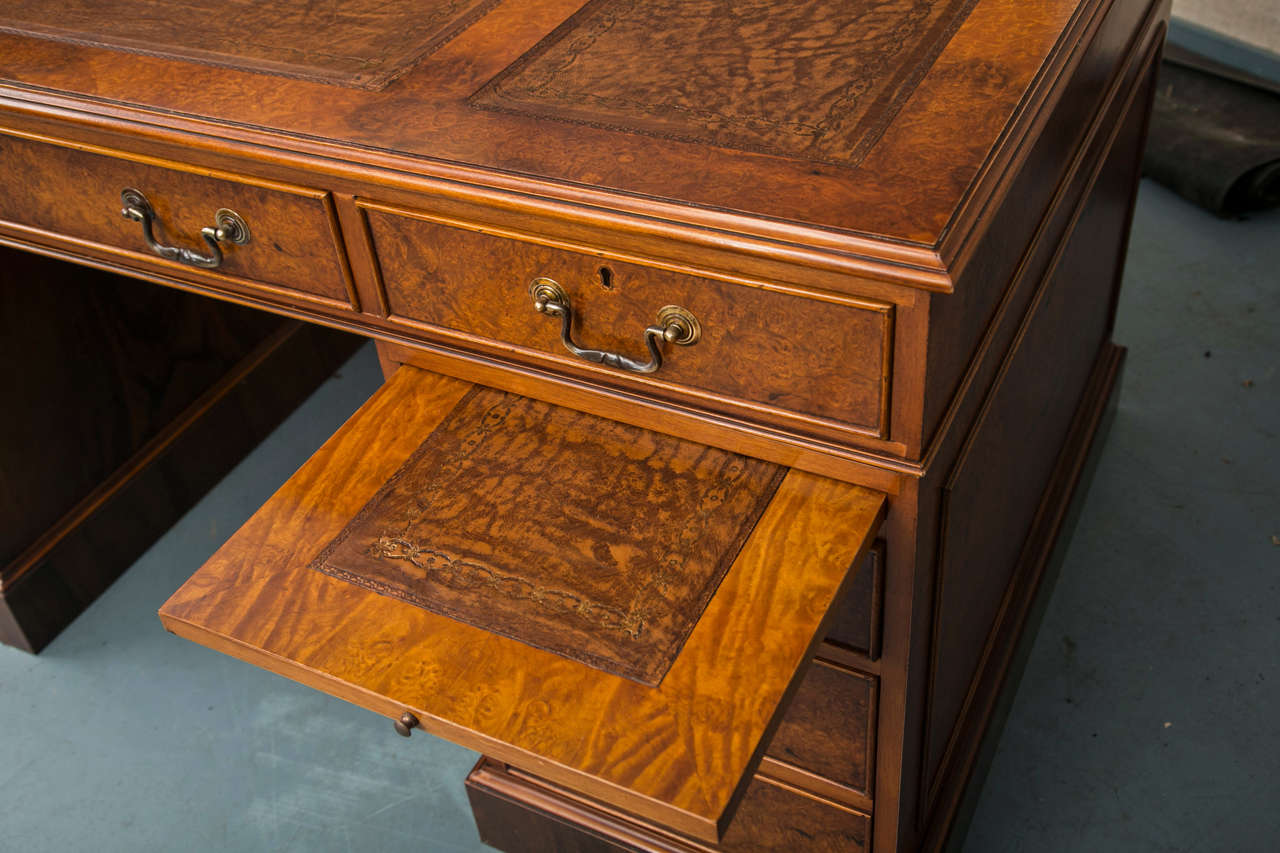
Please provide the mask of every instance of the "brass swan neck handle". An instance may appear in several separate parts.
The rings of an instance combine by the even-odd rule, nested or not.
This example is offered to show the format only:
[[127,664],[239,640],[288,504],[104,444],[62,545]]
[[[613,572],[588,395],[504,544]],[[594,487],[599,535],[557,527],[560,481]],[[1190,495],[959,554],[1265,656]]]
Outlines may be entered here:
[[561,319],[561,342],[569,352],[587,361],[639,374],[655,373],[663,364],[662,342],[688,347],[698,342],[701,336],[701,327],[697,319],[687,310],[672,304],[659,309],[656,324],[643,329],[643,338],[649,353],[649,360],[642,362],[619,353],[581,347],[572,340],[572,308],[568,295],[562,286],[551,278],[537,277],[529,284],[529,291],[536,311]]
[[121,192],[122,216],[142,224],[144,238],[154,254],[164,259],[206,269],[218,268],[223,262],[222,242],[244,245],[250,241],[250,232],[247,224],[239,214],[224,207],[215,212],[215,225],[203,228],[200,233],[210,249],[210,254],[206,255],[187,248],[163,245],[155,238],[154,225],[157,218],[153,207],[143,193],[131,186]]

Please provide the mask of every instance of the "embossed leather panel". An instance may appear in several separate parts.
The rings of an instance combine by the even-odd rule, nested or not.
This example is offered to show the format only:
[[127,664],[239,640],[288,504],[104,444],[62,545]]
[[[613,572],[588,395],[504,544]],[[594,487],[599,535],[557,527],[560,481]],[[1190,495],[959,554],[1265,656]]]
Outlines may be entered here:
[[352,0],[318,4],[311,0],[221,0],[216,4],[192,0],[7,0],[0,8],[0,30],[58,40],[377,90],[451,39],[495,4],[498,0]]
[[472,104],[607,127],[853,167],[870,150],[977,0],[890,0],[850,2],[815,0],[594,0],[473,97]]
[[494,390],[478,388],[471,391],[311,566],[319,571],[652,686],[660,682],[772,496],[786,468]]

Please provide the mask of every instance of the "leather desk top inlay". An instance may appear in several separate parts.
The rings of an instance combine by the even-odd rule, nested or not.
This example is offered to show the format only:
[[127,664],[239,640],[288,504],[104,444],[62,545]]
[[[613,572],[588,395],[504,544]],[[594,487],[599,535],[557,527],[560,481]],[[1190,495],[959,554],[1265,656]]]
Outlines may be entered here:
[[471,99],[474,105],[695,142],[792,157],[854,168],[880,137],[977,0],[888,0],[872,3],[807,0],[782,4],[769,0],[593,0]]
[[471,391],[311,566],[319,571],[651,686],[660,682],[779,485],[786,468],[494,390],[478,388]]
[[199,0],[171,0],[159,5],[153,0],[73,0],[52,4],[44,0],[7,0],[0,9],[0,30],[56,40],[369,89],[379,89],[450,40],[499,0],[356,0],[319,4],[311,0],[221,0],[215,6]]

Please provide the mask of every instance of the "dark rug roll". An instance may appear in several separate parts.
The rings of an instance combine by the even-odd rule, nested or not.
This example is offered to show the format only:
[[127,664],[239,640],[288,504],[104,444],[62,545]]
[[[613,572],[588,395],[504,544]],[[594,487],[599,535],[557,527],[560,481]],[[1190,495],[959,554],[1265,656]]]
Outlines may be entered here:
[[1144,164],[1144,173],[1219,216],[1232,217],[1280,205],[1280,88],[1271,82],[1231,68],[1170,44],[1161,67]]

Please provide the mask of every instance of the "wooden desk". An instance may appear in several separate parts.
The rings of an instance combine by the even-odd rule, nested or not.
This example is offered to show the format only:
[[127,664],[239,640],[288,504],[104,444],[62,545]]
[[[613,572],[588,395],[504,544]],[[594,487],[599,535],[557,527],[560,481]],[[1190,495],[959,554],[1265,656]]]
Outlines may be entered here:
[[[166,627],[266,667],[487,753],[468,783],[482,838],[504,849],[784,849],[935,849],[945,841],[1024,617],[1123,358],[1109,334],[1167,3],[1118,0],[943,0],[881,4],[494,0],[350,4],[326,17],[302,2],[232,3],[217,18],[128,14],[120,5],[21,0],[0,16],[0,159],[11,178],[0,183],[0,242],[376,338],[391,383],[162,609]],[[575,551],[608,565],[624,540],[647,555],[645,520],[671,510],[668,481],[691,487],[698,518],[682,548],[714,528],[710,507],[748,487],[706,485],[744,465],[777,465],[777,490],[718,543],[699,594],[655,624],[687,639],[641,660],[590,634],[487,623],[475,612],[519,596],[638,632],[634,609],[584,599],[584,588],[548,590],[510,560],[514,512],[489,511],[492,525],[459,545],[503,541],[478,557],[433,551],[421,540],[369,540],[342,566],[327,561],[350,536],[397,513],[396,483],[469,475],[478,486],[431,511],[469,517],[490,489],[536,496],[538,482],[601,502],[604,476],[574,475],[576,460],[613,473],[653,451],[676,473],[660,478],[614,534],[592,538],[553,513],[539,518],[555,559]],[[551,424],[573,409],[566,435],[597,436],[581,457],[517,482],[506,462],[536,463],[540,430],[472,419],[470,382],[515,396],[486,410]],[[487,585],[470,603],[421,593],[442,567]],[[445,454],[434,469],[413,466],[455,446],[487,448],[484,465]],[[692,446],[707,451],[695,467],[673,463]],[[366,564],[377,545],[400,573]],[[635,736],[660,719],[650,755]],[[627,582],[648,586],[655,574],[631,570]]]

